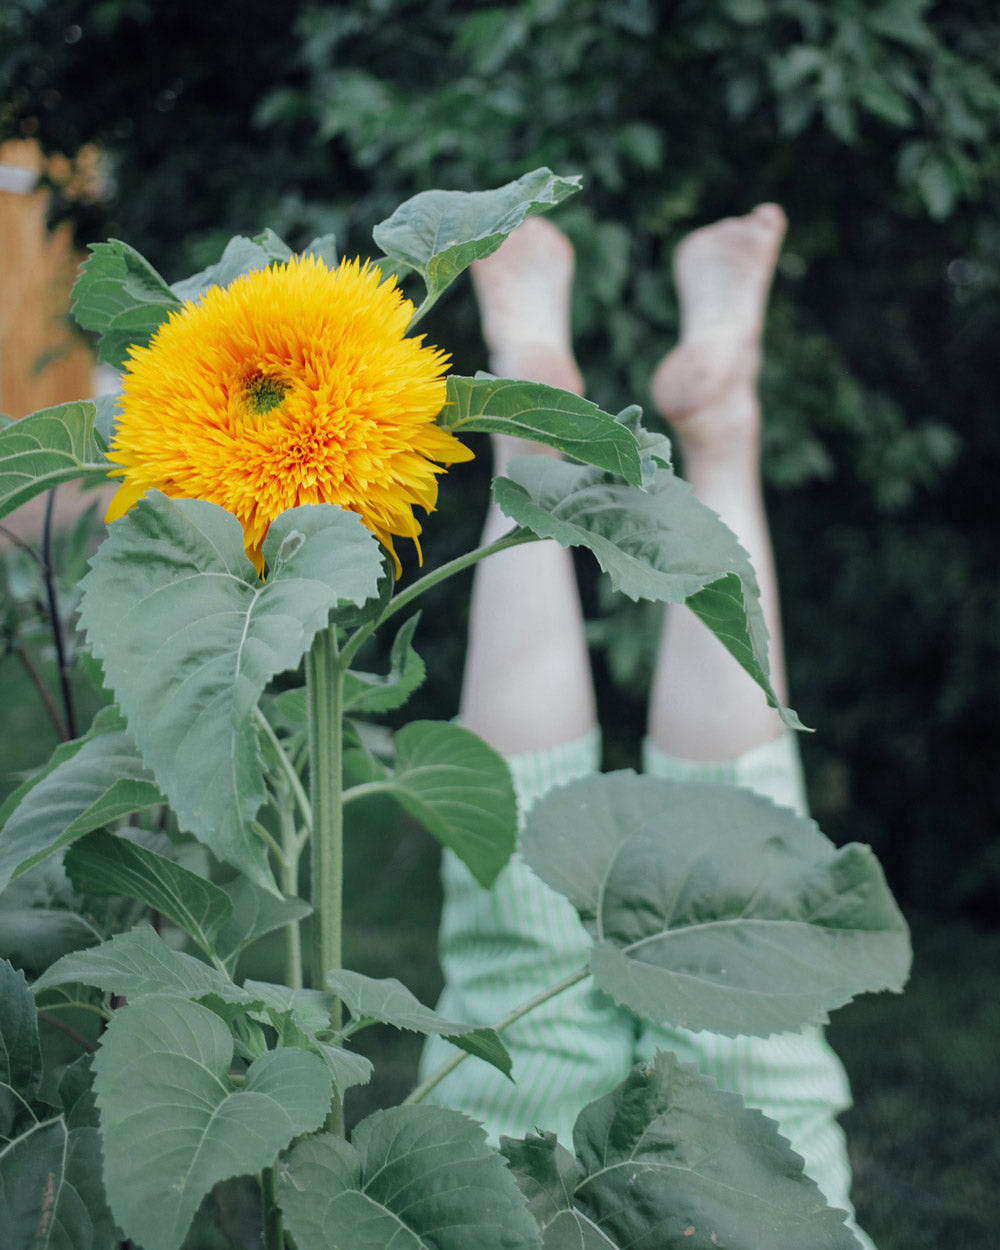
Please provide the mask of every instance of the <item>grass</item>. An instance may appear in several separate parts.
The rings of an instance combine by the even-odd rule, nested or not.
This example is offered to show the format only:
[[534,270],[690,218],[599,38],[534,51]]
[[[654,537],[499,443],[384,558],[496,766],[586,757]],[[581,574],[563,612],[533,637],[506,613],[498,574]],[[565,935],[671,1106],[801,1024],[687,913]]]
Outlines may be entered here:
[[996,1059],[1000,1019],[1000,933],[978,931],[960,923],[925,915],[912,918],[915,956],[913,979],[902,996],[865,996],[836,1015],[829,1033],[850,1074],[856,1105],[845,1117],[855,1176],[854,1198],[860,1220],[881,1250],[989,1250],[1000,1245],[1000,1067]]

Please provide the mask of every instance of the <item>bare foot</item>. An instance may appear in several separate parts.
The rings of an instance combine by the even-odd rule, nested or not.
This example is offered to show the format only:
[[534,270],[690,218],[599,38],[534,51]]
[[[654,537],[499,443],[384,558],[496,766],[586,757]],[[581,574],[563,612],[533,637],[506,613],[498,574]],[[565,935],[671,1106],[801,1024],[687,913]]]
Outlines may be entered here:
[[739,431],[756,437],[759,412],[754,390],[760,363],[760,339],[769,288],[787,223],[783,210],[775,204],[761,204],[744,217],[726,219],[693,232],[682,241],[675,254],[674,269],[681,309],[681,337],[678,346],[661,361],[652,378],[651,391],[655,406],[672,425],[688,449],[736,436]]
[[481,315],[483,336],[489,350],[491,370],[499,376],[540,382],[582,394],[582,378],[572,352],[570,324],[570,298],[575,260],[571,244],[556,227],[540,216],[529,217],[509,235],[496,253],[470,266]]

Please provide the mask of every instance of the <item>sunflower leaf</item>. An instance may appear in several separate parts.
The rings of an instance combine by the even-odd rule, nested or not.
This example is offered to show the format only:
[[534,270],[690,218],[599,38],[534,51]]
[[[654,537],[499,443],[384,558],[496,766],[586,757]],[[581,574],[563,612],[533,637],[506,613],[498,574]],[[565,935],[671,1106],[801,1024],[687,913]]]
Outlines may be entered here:
[[107,1207],[101,1179],[101,1145],[96,1128],[69,1129],[61,1117],[39,1123],[0,1150],[0,1226],[5,1234],[4,1245],[18,1250],[22,1247],[43,1250],[112,1250],[116,1243],[114,1221]]
[[837,850],[810,820],[750,792],[730,786],[665,780],[621,772],[581,779],[543,798],[531,811],[521,837],[521,854],[539,877],[571,901],[596,939],[590,962],[596,985],[635,1012],[691,1029],[763,1036],[826,1020],[826,1013],[863,992],[901,989],[908,973],[910,956],[907,928],[869,848],[853,844]]
[[591,550],[617,590],[632,598],[689,605],[757,683],[789,727],[803,728],[793,710],[779,707],[768,676],[767,637],[756,577],[745,551],[719,517],[692,494],[689,486],[667,469],[658,467],[644,490],[609,481],[598,470],[541,457],[519,457],[507,467],[508,477],[495,480],[493,490],[500,509],[517,523],[564,546],[584,546]]
[[172,285],[171,289],[176,298],[183,301],[195,301],[213,287],[228,287],[234,280],[248,273],[266,269],[273,261],[285,262],[292,256],[291,251],[276,234],[268,230],[253,239],[242,236],[235,236],[229,240],[219,261],[194,275]]
[[172,501],[154,492],[112,526],[83,583],[81,621],[146,763],[174,809],[180,824],[261,887],[275,891],[264,844],[253,829],[253,819],[265,797],[264,778],[252,713],[270,678],[296,666],[338,602],[362,603],[375,592],[382,570],[381,547],[356,516],[322,504],[284,512],[271,526],[264,548],[271,569],[262,584],[245,555],[242,529],[235,517],[204,501]]
[[22,972],[13,968],[7,960],[0,960],[0,1140],[10,1137],[37,1095],[42,1075],[42,1058],[39,1041],[37,1015],[32,995]]
[[88,950],[71,952],[57,961],[35,981],[32,988],[35,993],[74,983],[97,987],[104,992],[127,997],[131,1002],[152,994],[166,993],[190,999],[207,999],[243,1010],[258,1004],[256,999],[216,969],[189,955],[172,950],[148,925],[142,925]]
[[86,736],[60,745],[41,772],[21,786],[0,809],[3,837],[0,841],[0,889],[42,860],[86,834],[120,818],[166,802],[128,734],[119,710],[113,707],[100,710]]
[[238,876],[222,887],[231,902],[232,913],[218,934],[217,953],[225,960],[227,967],[235,963],[236,956],[247,946],[262,936],[288,924],[302,919],[311,914],[312,908],[305,900],[289,895],[279,898],[255,885],[242,876]]
[[36,412],[0,428],[0,519],[31,499],[64,482],[80,479],[96,482],[106,479],[108,470],[94,426],[96,407],[90,401],[74,401]]
[[299,1048],[268,1051],[250,1064],[242,1088],[234,1088],[227,1074],[234,1054],[231,1032],[217,1016],[198,1004],[157,994],[120,1010],[107,1028],[94,1063],[96,1096],[100,1110],[105,1182],[111,1209],[123,1232],[147,1250],[178,1250],[204,1195],[219,1181],[269,1167],[294,1137],[321,1127],[333,1093],[330,1073],[320,1058]]
[[560,177],[543,167],[501,187],[484,192],[425,191],[407,200],[373,230],[373,238],[385,255],[418,271],[424,279],[427,295],[411,322],[411,327],[437,300],[454,279],[475,260],[486,257],[498,249],[507,235],[528,216],[548,210],[581,188],[580,176]]
[[327,985],[344,1003],[354,1020],[385,1023],[397,1028],[435,1036],[441,1036],[461,1049],[495,1066],[507,1077],[511,1077],[511,1057],[495,1029],[449,1020],[424,1005],[396,978],[375,979],[350,970],[339,970],[327,974]]
[[407,812],[444,845],[453,850],[483,886],[489,886],[515,850],[517,823],[516,801],[508,767],[502,757],[476,735],[454,724],[417,720],[394,734],[395,770],[380,786],[388,789]]
[[532,1135],[523,1141],[505,1139],[501,1148],[544,1233],[544,1250],[713,1250],[720,1245],[746,1250],[766,1245],[771,1250],[859,1250],[853,1234],[843,1223],[845,1213],[828,1207],[816,1184],[802,1172],[802,1161],[763,1113],[746,1108],[736,1095],[723,1093],[692,1066],[680,1064],[674,1055],[660,1052],[650,1063],[638,1065],[620,1086],[582,1110],[574,1127],[575,1160],[550,1134]]
[[392,1245],[404,1250],[475,1246],[482,1250],[542,1250],[540,1232],[500,1155],[486,1144],[483,1128],[454,1110],[421,1105],[379,1110],[356,1126],[350,1143],[326,1133],[298,1142],[281,1166],[279,1201],[298,1250],[351,1250]]
[[72,311],[80,327],[101,333],[97,359],[118,368],[122,367],[133,344],[144,346],[173,310],[180,307],[180,301],[159,273],[133,248],[118,240],[91,245],[91,254],[82,267],[72,292]]
[[639,446],[633,431],[589,401],[564,390],[538,383],[496,378],[484,373],[473,378],[450,375],[447,380],[447,403],[438,422],[453,434],[473,432],[503,433],[520,436],[555,448],[579,461],[621,476],[634,486],[643,485]]
[[383,713],[403,706],[411,695],[424,682],[426,671],[424,663],[412,646],[412,639],[420,619],[419,612],[405,622],[396,635],[390,652],[390,672],[386,676],[362,672],[349,672],[345,675],[344,696],[344,710],[348,713],[366,712],[371,713]]
[[281,1045],[309,1050],[318,1055],[327,1065],[338,1093],[342,1095],[345,1090],[370,1081],[373,1070],[372,1062],[363,1056],[320,1038],[321,1034],[329,1035],[332,1009],[336,1001],[334,995],[325,991],[293,990],[286,986],[260,982],[248,979],[243,988],[262,1001],[262,1009],[249,1013],[274,1028]]
[[75,888],[82,894],[119,894],[140,900],[178,926],[210,957],[215,953],[219,933],[232,916],[233,905],[225,891],[211,882],[165,857],[124,837],[97,830],[74,844],[65,857],[65,868]]

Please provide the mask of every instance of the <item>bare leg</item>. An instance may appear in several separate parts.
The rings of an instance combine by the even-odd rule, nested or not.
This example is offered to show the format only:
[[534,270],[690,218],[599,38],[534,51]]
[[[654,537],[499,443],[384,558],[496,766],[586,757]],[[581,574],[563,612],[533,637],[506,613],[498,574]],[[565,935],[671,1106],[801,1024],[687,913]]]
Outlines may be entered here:
[[[493,556],[476,567],[471,607],[469,639],[460,710],[462,723],[506,755],[555,746],[585,736],[597,723],[582,617],[570,553],[552,541],[527,544]],[[582,381],[570,343],[569,300],[574,265],[571,245],[551,223],[533,216],[512,233],[497,253],[471,267],[492,368],[497,375],[541,382],[582,393]],[[511,456],[547,452],[535,444],[500,435],[492,440],[497,474],[502,474]],[[491,503],[482,540],[488,543],[511,528],[509,520]]]
[[[674,265],[681,306],[681,342],[658,366],[651,385],[655,406],[671,425],[681,447],[685,473],[696,495],[722,518],[747,550],[759,581],[763,611],[770,636],[769,661],[772,684],[780,700],[786,699],[778,591],[758,469],[760,417],[756,386],[760,357],[760,338],[769,287],[786,224],[781,208],[765,203],[745,217],[727,219],[688,235],[677,250]],[[756,685],[709,631],[685,608],[667,612],[654,681],[649,714],[649,736],[665,753],[692,760],[727,760],[780,735],[782,725]]]

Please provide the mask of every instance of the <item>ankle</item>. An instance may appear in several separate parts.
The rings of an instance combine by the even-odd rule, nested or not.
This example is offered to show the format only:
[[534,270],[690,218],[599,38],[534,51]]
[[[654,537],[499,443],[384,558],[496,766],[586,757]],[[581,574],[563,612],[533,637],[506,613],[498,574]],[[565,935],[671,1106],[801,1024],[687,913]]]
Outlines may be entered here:
[[517,342],[508,342],[491,350],[490,355],[491,370],[498,376],[536,382],[570,391],[581,396],[584,390],[583,379],[570,347],[566,344],[548,344],[534,340]]

